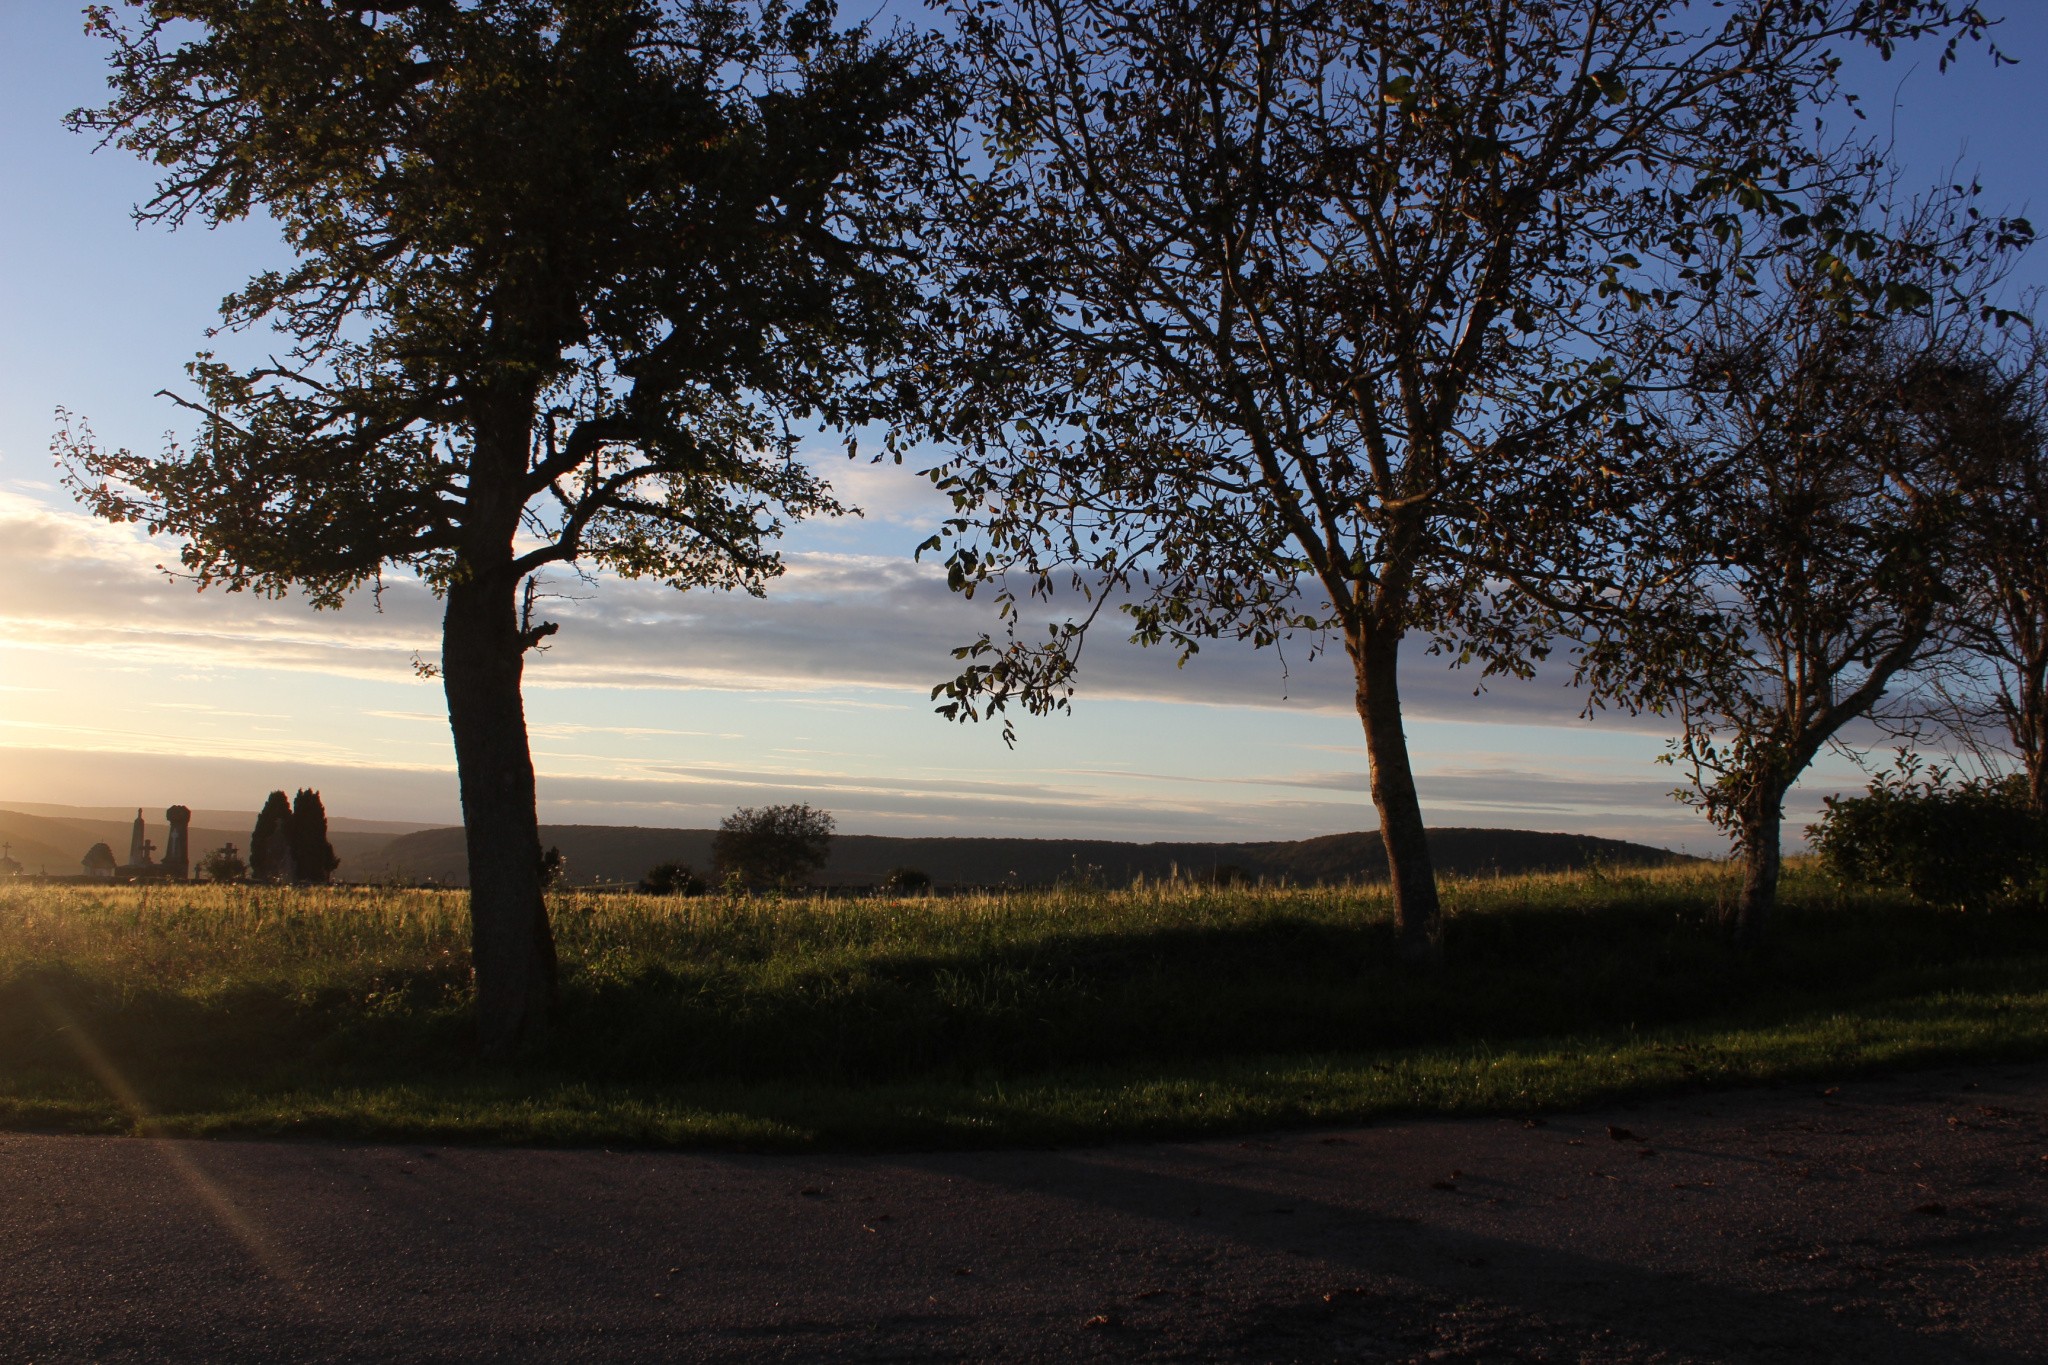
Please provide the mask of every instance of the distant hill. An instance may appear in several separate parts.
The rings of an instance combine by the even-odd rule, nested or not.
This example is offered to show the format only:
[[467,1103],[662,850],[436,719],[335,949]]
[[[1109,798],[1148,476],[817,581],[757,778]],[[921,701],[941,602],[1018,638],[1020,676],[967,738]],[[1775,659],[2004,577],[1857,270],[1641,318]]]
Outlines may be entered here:
[[[11,854],[30,874],[77,875],[84,854],[94,843],[107,842],[117,860],[126,861],[135,808],[75,808],[23,802],[12,809],[0,809],[0,842],[11,846]],[[365,870],[395,836],[432,827],[416,823],[371,821],[329,817],[330,841],[342,863],[336,873],[341,880],[365,880],[373,875]],[[256,813],[194,809],[189,835],[193,860],[231,841],[246,854]],[[146,833],[160,858],[168,830],[161,807],[143,809]]]
[[[1228,843],[1169,842],[1144,844],[1080,839],[934,838],[846,835],[833,838],[829,863],[816,880],[827,886],[871,886],[898,865],[919,868],[941,886],[1041,886],[1078,873],[1115,886],[1143,877],[1205,875],[1233,867],[1248,877],[1313,884],[1385,879],[1386,854],[1376,831],[1284,842]],[[1455,874],[1576,869],[1600,862],[1621,866],[1652,866],[1693,860],[1661,848],[1592,836],[1497,829],[1443,828],[1428,832],[1438,871]],[[670,859],[708,870],[713,830],[544,824],[540,842],[561,848],[572,884],[635,882],[648,868]],[[351,878],[398,878],[449,885],[466,885],[466,857],[461,827],[424,830],[399,836],[344,874]]]

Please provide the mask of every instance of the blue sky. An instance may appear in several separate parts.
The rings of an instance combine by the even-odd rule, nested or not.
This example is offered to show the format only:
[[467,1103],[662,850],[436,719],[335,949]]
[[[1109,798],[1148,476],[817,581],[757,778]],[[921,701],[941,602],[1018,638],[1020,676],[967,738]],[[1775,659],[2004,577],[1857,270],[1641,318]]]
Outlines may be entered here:
[[[151,450],[183,422],[157,390],[177,386],[223,295],[282,252],[264,224],[171,232],[132,225],[127,210],[150,186],[145,167],[62,130],[61,114],[102,96],[100,56],[72,7],[49,0],[0,2],[0,442],[0,801],[252,808],[271,787],[322,786],[330,811],[363,818],[454,820],[452,757],[438,686],[415,677],[410,660],[437,651],[435,602],[411,583],[335,612],[190,589],[155,572],[176,549],[85,518],[59,488],[47,450],[58,406],[87,418],[106,442]],[[736,805],[804,799],[835,812],[845,832],[1176,838],[1294,838],[1374,826],[1345,660],[1215,647],[1181,670],[1168,655],[1092,645],[1073,715],[1023,721],[1014,751],[989,726],[959,727],[932,716],[927,693],[987,618],[909,556],[942,510],[910,468],[847,465],[822,439],[815,457],[866,518],[798,528],[785,543],[791,571],[763,601],[613,582],[560,584],[556,646],[530,665],[528,703],[545,820],[703,827]],[[1553,682],[1501,683],[1475,698],[1472,679],[1411,650],[1403,683],[1426,814],[1433,824],[1576,830],[1716,852],[1722,839],[1668,796],[1677,774],[1655,763],[1666,735],[1659,721],[1578,720],[1579,700]],[[2013,0],[1997,41],[2021,63],[1995,69],[1980,52],[1939,76],[1932,52],[1851,68],[1877,128],[1890,129],[1911,182],[1979,175],[1990,205],[2019,210],[2048,203],[2038,140],[2048,118],[2048,2]],[[1826,791],[1862,784],[1851,763],[1831,757],[1805,786],[1792,824]],[[229,355],[256,351],[259,337],[218,342]],[[2048,282],[2038,251],[2018,282]]]

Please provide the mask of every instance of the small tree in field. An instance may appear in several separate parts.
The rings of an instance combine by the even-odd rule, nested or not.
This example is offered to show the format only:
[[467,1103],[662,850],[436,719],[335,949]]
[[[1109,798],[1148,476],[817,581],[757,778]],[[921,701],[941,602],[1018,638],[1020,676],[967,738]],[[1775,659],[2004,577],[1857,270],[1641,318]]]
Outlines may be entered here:
[[319,792],[302,788],[296,794],[292,804],[289,837],[293,867],[291,879],[300,884],[327,884],[339,863],[328,837],[327,816]]
[[199,583],[278,596],[298,589],[326,608],[393,568],[418,575],[443,601],[441,675],[453,736],[469,862],[471,944],[481,1049],[500,1057],[544,1035],[557,987],[521,683],[527,655],[558,629],[534,615],[536,574],[576,563],[674,585],[761,592],[782,567],[772,545],[787,520],[844,510],[795,453],[795,421],[850,426],[891,412],[906,315],[918,301],[901,262],[934,143],[926,45],[834,27],[833,5],[719,0],[397,0],[372,6],[289,0],[140,0],[132,26],[96,5],[88,22],[111,46],[111,102],[72,114],[71,125],[147,159],[162,175],[142,222],[215,224],[268,212],[297,259],[253,279],[223,306],[230,327],[269,324],[284,335],[284,354],[245,370],[204,354],[192,368],[199,438],[154,457],[104,449],[67,417],[56,443],[78,495],[98,514],[182,539],[181,564]]
[[291,880],[294,872],[293,851],[293,809],[284,792],[278,789],[270,794],[258,815],[249,843],[249,876],[257,882],[277,883]]
[[826,863],[835,822],[830,814],[803,803],[740,809],[722,820],[712,845],[714,873],[721,878],[735,877],[747,883],[788,887],[798,885]]

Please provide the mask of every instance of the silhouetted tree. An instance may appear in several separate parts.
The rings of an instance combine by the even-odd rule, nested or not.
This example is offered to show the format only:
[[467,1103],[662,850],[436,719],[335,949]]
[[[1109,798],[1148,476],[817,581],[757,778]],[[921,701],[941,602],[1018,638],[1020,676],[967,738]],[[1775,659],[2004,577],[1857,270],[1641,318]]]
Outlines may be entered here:
[[256,882],[277,883],[292,880],[294,875],[292,806],[281,789],[271,793],[259,813],[249,841],[249,876]]
[[[1952,453],[1961,466],[1954,473],[1967,484],[1962,551],[1969,565],[1951,621],[1960,652],[1945,661],[1930,690],[1945,703],[1938,713],[1965,747],[1977,751],[1992,771],[2013,758],[2019,763],[2028,802],[2037,817],[2048,817],[2048,336],[2038,331],[1984,335],[1981,345],[1958,359],[1953,385],[1958,422],[1973,427],[1974,439]],[[2038,314],[2039,296],[2026,311]]]
[[[1621,400],[1669,359],[1685,308],[1797,234],[1835,247],[1812,120],[1833,99],[1843,49],[1982,31],[1975,7],[1938,0],[1743,0],[1713,7],[1668,0],[957,0],[988,169],[960,195],[950,254],[962,396],[940,426],[959,454],[935,474],[955,503],[948,576],[957,590],[994,589],[1007,633],[966,648],[961,676],[934,694],[952,716],[1065,706],[1085,633],[1107,603],[1129,612],[1139,641],[1189,653],[1219,636],[1268,646],[1293,631],[1340,641],[1349,658],[1406,955],[1427,962],[1440,955],[1439,902],[1402,718],[1398,658],[1410,636],[1489,673],[1527,674],[1547,650],[1555,611],[1607,586],[1615,541],[1593,524],[1638,440]],[[1020,628],[1020,607],[1059,584],[1091,603],[1041,634]],[[1719,275],[1699,268],[1703,244],[1736,244]]]
[[1695,331],[1688,384],[1666,406],[1661,425],[1674,496],[1660,506],[1652,556],[1683,596],[1658,619],[1622,619],[1620,650],[1595,664],[1602,688],[1633,667],[1641,670],[1628,689],[1676,712],[1684,727],[1670,757],[1689,775],[1685,798],[1735,837],[1746,871],[1732,929],[1746,947],[1761,943],[1776,901],[1785,795],[1820,753],[1939,645],[1939,616],[1973,568],[1958,535],[1969,484],[1958,472],[1982,460],[1966,453],[1983,430],[1960,404],[1958,345],[1968,344],[1988,271],[2013,239],[2002,225],[1952,203],[1917,207],[1903,231],[1866,229],[1871,251],[1892,257],[1890,308],[1855,308],[1834,289],[1828,261],[1785,262],[1716,300]]
[[420,575],[444,601],[441,660],[468,844],[472,945],[481,1048],[502,1056],[545,1032],[556,981],[521,685],[525,656],[558,628],[535,615],[537,573],[572,563],[688,587],[760,591],[782,568],[772,546],[785,520],[844,510],[795,453],[794,419],[850,426],[887,413],[898,395],[876,377],[899,359],[905,312],[917,300],[900,255],[931,152],[927,44],[835,28],[832,5],[663,0],[399,0],[375,6],[247,0],[147,0],[133,28],[96,6],[88,23],[112,45],[111,103],[72,114],[70,125],[146,158],[163,176],[140,221],[213,224],[268,213],[296,253],[291,265],[256,276],[223,306],[231,327],[269,323],[287,338],[283,357],[243,370],[205,354],[193,366],[200,436],[155,458],[102,449],[69,419],[58,439],[76,491],[98,514],[183,539],[182,567],[199,582],[334,605],[394,564]]
[[292,862],[292,879],[299,884],[327,884],[339,863],[328,837],[327,818],[319,792],[302,788],[296,794],[292,803],[289,833]]
[[835,822],[829,813],[804,804],[788,804],[756,808],[741,808],[722,820],[712,844],[713,872],[722,879],[735,876],[745,882],[786,887],[798,884],[826,863]]

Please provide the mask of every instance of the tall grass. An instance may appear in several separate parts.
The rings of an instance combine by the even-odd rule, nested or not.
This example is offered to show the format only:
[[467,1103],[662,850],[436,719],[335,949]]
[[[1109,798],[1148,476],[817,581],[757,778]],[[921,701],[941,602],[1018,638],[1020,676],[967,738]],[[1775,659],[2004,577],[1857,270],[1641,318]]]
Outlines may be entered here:
[[1178,884],[937,898],[663,898],[563,893],[552,904],[563,963],[562,1019],[550,1049],[513,1068],[485,1068],[468,1057],[466,907],[459,893],[352,889],[0,887],[0,1122],[167,1129],[264,1128],[597,1140],[769,1142],[1013,1140],[1173,1131],[1422,1108],[1531,1107],[1624,1088],[1951,1055],[2026,1055],[2048,1041],[2048,914],[1936,914],[1881,895],[1846,895],[1795,867],[1773,948],[1754,960],[1729,951],[1717,923],[1735,888],[1728,869],[1707,864],[1656,870],[1447,881],[1449,967],[1421,977],[1399,967],[1384,888],[1210,888]]

